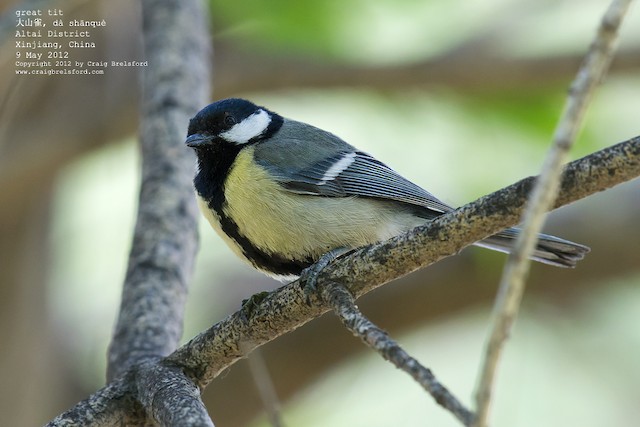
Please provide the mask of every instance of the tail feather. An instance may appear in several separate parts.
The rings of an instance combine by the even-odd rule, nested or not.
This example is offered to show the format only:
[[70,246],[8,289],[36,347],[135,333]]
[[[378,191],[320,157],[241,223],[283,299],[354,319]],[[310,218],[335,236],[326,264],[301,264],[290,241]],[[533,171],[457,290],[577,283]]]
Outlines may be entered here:
[[[550,235],[543,234],[539,234],[536,248],[530,259],[539,262],[555,266],[572,268],[590,251],[589,247]],[[521,230],[517,228],[510,228],[477,243],[475,245],[506,253],[510,252],[517,236]]]

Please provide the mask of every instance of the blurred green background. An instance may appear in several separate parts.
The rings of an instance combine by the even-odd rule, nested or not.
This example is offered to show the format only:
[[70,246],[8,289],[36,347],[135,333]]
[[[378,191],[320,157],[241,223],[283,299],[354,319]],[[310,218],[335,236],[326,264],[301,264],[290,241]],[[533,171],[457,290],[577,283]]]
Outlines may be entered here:
[[[452,205],[460,205],[538,171],[570,82],[609,2],[596,0],[479,0],[469,1],[419,0],[211,1],[214,54],[214,98],[243,96],[285,115],[327,129],[373,155]],[[4,5],[0,62],[0,270],[0,413],[9,426],[42,424],[104,384],[106,351],[117,311],[135,217],[140,159],[136,141],[138,77],[136,69],[107,69],[105,76],[14,76],[14,33],[6,25],[13,9],[61,7],[69,17],[107,20],[107,26],[94,34],[99,47],[82,52],[88,60],[141,60],[140,4],[123,0],[10,2]],[[547,231],[592,246],[592,253],[573,271],[534,265],[523,308],[500,370],[491,425],[530,426],[536,425],[635,426],[640,415],[640,230],[640,182],[635,180],[550,214]],[[281,402],[286,426],[455,426],[459,423],[402,373],[368,351],[329,314],[261,348]],[[431,369],[463,402],[471,403],[493,298],[505,256],[470,248],[459,255],[382,288],[359,301],[361,309]],[[640,134],[640,14],[636,7],[623,26],[620,47],[609,76],[592,103],[585,128],[572,154],[573,159]],[[185,318],[185,340],[239,308],[241,300],[256,292],[280,285],[241,263],[203,221],[200,252]],[[238,362],[206,389],[205,398],[216,426],[268,426],[245,361]]]

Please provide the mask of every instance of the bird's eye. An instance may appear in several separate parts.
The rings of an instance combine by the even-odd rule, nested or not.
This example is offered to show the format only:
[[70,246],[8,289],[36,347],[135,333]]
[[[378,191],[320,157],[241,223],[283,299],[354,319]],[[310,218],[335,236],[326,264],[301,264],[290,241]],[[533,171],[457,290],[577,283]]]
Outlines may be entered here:
[[229,126],[230,127],[236,124],[236,122],[235,118],[231,115],[227,113],[224,118],[223,120],[225,125]]

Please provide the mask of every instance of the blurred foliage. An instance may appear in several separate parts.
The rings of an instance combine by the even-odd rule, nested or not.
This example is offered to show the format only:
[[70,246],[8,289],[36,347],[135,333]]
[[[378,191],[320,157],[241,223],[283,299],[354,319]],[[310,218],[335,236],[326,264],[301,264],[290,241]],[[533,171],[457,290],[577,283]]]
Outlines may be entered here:
[[326,0],[310,2],[302,2],[287,0],[275,0],[267,2],[256,0],[246,0],[239,2],[232,2],[221,0],[211,0],[214,20],[214,34],[217,40],[224,40],[228,37],[249,45],[254,50],[258,45],[277,50],[292,50],[297,53],[304,54],[318,53],[327,54],[331,52],[331,46],[335,39],[332,30],[332,18],[340,8],[341,0]]
[[[547,0],[543,1],[475,0],[461,3],[442,0],[320,0],[312,2],[301,2],[294,0],[276,0],[267,2],[256,0],[244,0],[237,2],[210,0],[216,40],[238,43],[248,50],[279,52],[300,56],[320,56],[326,59],[373,64],[410,62],[445,53],[474,39],[487,39],[492,45],[515,56],[546,56],[572,52],[585,47],[585,34],[591,34],[607,3],[600,0]],[[622,45],[631,45],[634,36],[640,35],[640,28],[626,28],[627,38]]]
[[542,92],[533,90],[529,92],[505,93],[492,93],[485,94],[481,97],[466,97],[461,100],[467,113],[493,123],[497,122],[508,123],[524,132],[529,134],[546,147],[553,131],[564,101],[561,89],[557,92]]
[[[441,0],[381,0],[373,2],[362,0],[323,0],[311,2],[301,2],[293,0],[278,0],[267,2],[252,0],[233,2],[221,0],[211,0],[214,22],[214,33],[219,40],[231,39],[238,41],[248,49],[263,48],[300,56],[318,55],[350,62],[381,63],[417,60],[444,50],[467,39],[474,33],[489,23],[508,1],[504,0],[466,2],[463,8],[458,3]],[[451,31],[451,22],[456,22],[455,31]]]

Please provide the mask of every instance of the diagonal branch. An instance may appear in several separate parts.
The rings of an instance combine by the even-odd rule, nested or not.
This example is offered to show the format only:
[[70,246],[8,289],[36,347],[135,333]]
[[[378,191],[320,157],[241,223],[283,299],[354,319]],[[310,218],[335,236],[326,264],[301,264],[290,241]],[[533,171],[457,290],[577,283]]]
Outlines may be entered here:
[[200,397],[200,390],[178,368],[154,361],[147,361],[129,370],[124,374],[73,407],[58,416],[47,424],[46,427],[96,426],[148,425],[147,411],[151,413],[152,418],[164,426],[193,426],[212,427],[213,424]]
[[[319,275],[318,284],[337,282],[345,285],[356,298],[390,281],[455,254],[465,247],[503,229],[518,223],[535,178],[529,177],[501,190],[483,197],[410,232],[373,246],[363,248],[334,262]],[[241,312],[234,313],[194,338],[167,358],[182,368],[203,388],[222,371],[247,354],[250,350],[293,330],[329,310],[329,306],[315,299],[309,307],[298,283],[294,282],[270,293],[255,309],[249,319]],[[554,207],[559,207],[640,176],[640,136],[572,162],[566,166],[561,183],[561,192]]]
[[[400,276],[454,254],[463,248],[517,222],[535,178],[529,177],[462,207],[406,234],[377,245],[361,249],[327,267],[319,278],[319,286],[340,280],[354,296],[358,297]],[[180,368],[202,389],[221,372],[257,347],[299,327],[330,309],[328,305],[316,300],[312,306],[306,305],[306,296],[298,284],[294,282],[276,290],[263,299],[248,319],[243,312],[236,312],[193,339],[160,362],[163,366]],[[640,176],[640,136],[592,154],[567,165],[562,176],[561,190],[554,207],[559,207]],[[140,416],[141,406],[138,402],[138,391],[131,389],[133,382],[129,377],[135,372],[129,371],[52,421],[48,426],[88,425],[120,425],[119,420]]]

